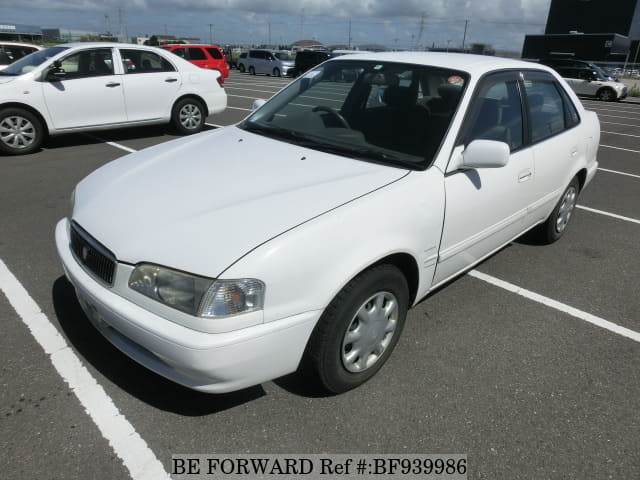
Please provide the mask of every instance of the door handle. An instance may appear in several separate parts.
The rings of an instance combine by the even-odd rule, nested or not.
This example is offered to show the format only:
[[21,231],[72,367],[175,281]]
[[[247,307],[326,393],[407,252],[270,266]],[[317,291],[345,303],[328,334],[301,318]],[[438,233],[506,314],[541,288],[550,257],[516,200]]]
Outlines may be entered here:
[[572,157],[577,155],[578,153],[578,149],[577,147],[573,147],[571,151],[571,155]]
[[169,78],[165,79],[165,82],[170,83],[172,83],[178,81],[178,79],[176,78]]
[[518,177],[518,181],[520,182],[524,182],[528,180],[532,177],[532,173],[531,169],[527,169],[520,172],[519,171]]
[[116,82],[112,82],[108,83],[104,86],[111,88],[115,87],[120,86],[120,83]]

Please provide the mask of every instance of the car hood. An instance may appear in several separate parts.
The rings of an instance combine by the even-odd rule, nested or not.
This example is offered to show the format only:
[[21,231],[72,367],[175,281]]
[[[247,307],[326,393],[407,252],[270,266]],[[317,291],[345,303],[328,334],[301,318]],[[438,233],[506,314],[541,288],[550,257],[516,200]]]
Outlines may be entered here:
[[73,219],[95,238],[113,252],[118,260],[129,263],[151,262],[206,276],[217,276],[239,258],[262,243],[317,216],[402,178],[407,170],[346,158],[302,147],[244,131],[234,126],[162,144],[124,157],[101,167],[78,184]]

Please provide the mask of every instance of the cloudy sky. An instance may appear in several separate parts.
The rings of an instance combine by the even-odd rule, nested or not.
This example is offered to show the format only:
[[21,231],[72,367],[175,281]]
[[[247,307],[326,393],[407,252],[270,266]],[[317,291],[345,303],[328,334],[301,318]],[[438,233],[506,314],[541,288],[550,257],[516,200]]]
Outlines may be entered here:
[[[413,48],[417,46],[458,46],[462,45],[465,20],[468,20],[467,43],[490,43],[497,49],[520,51],[525,34],[543,33],[550,0],[21,0],[14,2],[3,0],[0,4],[0,24],[17,23],[47,27],[104,32],[108,21],[112,32],[118,33],[121,28],[120,15],[122,19],[122,32],[132,36],[160,33],[201,38],[205,42],[209,41],[210,33],[215,44],[254,44],[267,43],[286,44],[302,39],[315,39],[325,44],[348,44],[350,21],[352,45],[376,43],[399,48]],[[424,25],[420,37],[421,21],[424,17]]]

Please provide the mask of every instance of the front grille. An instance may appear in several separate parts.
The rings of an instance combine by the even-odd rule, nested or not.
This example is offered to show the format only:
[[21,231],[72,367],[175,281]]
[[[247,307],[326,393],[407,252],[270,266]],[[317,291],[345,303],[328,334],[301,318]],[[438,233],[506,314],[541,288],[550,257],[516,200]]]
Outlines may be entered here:
[[114,255],[109,250],[103,246],[76,223],[72,221],[70,232],[70,247],[78,262],[88,271],[96,277],[109,285],[113,285],[116,264],[116,260]]

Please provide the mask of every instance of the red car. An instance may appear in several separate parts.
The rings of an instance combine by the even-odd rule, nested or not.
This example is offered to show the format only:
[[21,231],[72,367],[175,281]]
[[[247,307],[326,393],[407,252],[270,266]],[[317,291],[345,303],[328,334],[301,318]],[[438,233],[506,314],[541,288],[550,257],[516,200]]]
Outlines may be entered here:
[[221,85],[229,74],[229,68],[222,50],[217,45],[166,44],[161,47],[202,68],[209,69],[218,70],[221,74],[218,80]]

